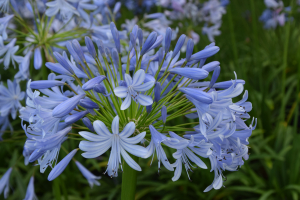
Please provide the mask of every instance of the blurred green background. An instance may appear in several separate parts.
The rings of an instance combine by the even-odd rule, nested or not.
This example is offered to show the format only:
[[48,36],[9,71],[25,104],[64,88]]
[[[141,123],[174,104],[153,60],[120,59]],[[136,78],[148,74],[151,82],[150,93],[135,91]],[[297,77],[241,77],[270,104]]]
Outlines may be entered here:
[[[265,8],[263,0],[230,0],[226,13],[223,17],[222,34],[216,38],[216,45],[220,47],[221,51],[210,59],[220,61],[221,65],[221,74],[218,81],[234,79],[233,71],[237,72],[238,78],[246,80],[245,89],[249,91],[249,100],[254,104],[250,115],[258,118],[258,125],[249,140],[251,156],[237,172],[223,172],[227,179],[224,184],[226,188],[203,193],[204,189],[213,182],[213,173],[203,169],[196,169],[190,174],[192,181],[190,182],[184,170],[181,177],[176,183],[171,180],[173,173],[163,168],[157,175],[157,160],[150,166],[151,159],[139,161],[143,171],[138,173],[138,183],[136,199],[150,200],[155,199],[163,200],[192,199],[249,199],[258,199],[262,200],[273,199],[299,200],[300,190],[300,137],[299,133],[300,57],[300,6],[296,6],[296,1],[284,1],[285,6],[293,5],[291,13],[294,20],[274,30],[265,30],[262,23],[258,19]],[[24,199],[28,182],[33,172],[35,176],[35,190],[39,199],[61,199],[68,200],[91,199],[95,200],[106,199],[119,199],[121,190],[121,176],[112,179],[100,173],[105,171],[108,155],[101,157],[97,160],[92,159],[86,160],[78,155],[75,157],[96,175],[102,175],[101,186],[90,189],[89,185],[77,168],[74,162],[70,164],[60,177],[51,182],[47,181],[49,169],[43,174],[39,173],[39,167],[27,166],[17,161],[21,155],[25,137],[19,126],[20,120],[12,122],[15,128],[14,140],[9,140],[10,134],[3,135],[7,142],[0,142],[0,175],[4,174],[8,167],[18,163],[16,168],[10,180],[11,191],[8,199]],[[183,21],[183,28],[179,26],[179,32],[187,34],[186,30],[193,29],[196,33],[201,33],[201,27],[196,27],[188,21]],[[119,27],[126,18],[132,18],[133,14],[123,7],[121,11],[122,17],[117,23]],[[198,51],[210,43],[206,36],[200,34],[200,42],[197,47]],[[62,144],[67,149],[77,148],[79,142],[73,140]],[[14,74],[15,70],[11,69],[5,72],[1,71],[2,80]],[[65,156],[65,152],[61,151],[58,161]],[[209,169],[210,167],[209,160],[205,160]],[[167,152],[170,158],[172,152]],[[0,199],[4,199],[1,194]]]

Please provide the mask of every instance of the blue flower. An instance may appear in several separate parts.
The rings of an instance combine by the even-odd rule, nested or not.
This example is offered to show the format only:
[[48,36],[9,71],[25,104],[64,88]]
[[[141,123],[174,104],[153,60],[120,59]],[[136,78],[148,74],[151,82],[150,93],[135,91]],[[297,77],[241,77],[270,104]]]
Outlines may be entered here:
[[26,200],[33,200],[37,199],[34,189],[34,179],[33,175],[30,179],[27,189],[25,198],[23,199]]
[[59,12],[62,19],[67,21],[68,20],[75,14],[79,16],[79,12],[77,11],[75,7],[74,7],[70,4],[69,4],[67,0],[55,0],[51,2],[47,2],[46,4],[49,8],[48,7],[45,13],[45,14],[50,17],[54,16]]
[[0,112],[2,117],[7,115],[10,113],[13,119],[15,119],[18,111],[22,106],[20,103],[20,101],[24,99],[25,95],[25,92],[22,92],[20,88],[20,85],[15,81],[13,82],[9,80],[7,80],[7,82],[8,88],[7,88],[2,85],[0,85]]
[[8,69],[11,60],[15,68],[15,62],[21,63],[20,62],[22,61],[22,57],[18,56],[15,55],[19,48],[19,46],[14,46],[16,41],[16,39],[11,40],[8,44],[4,46],[3,43],[2,37],[0,35],[0,56],[5,55],[1,60],[0,58],[0,63],[4,62],[3,63],[4,65],[4,69]]
[[71,127],[68,127],[52,135],[48,135],[45,137],[38,138],[37,136],[34,136],[27,133],[26,134],[29,139],[26,143],[28,142],[28,143],[33,149],[33,151],[29,158],[29,162],[33,162],[42,156],[46,151],[51,150],[55,148],[65,141],[65,136],[71,131]]
[[8,13],[9,9],[9,6],[10,0],[1,0],[0,3],[0,11],[4,13]]
[[[8,25],[8,22],[12,19],[14,15],[10,15],[0,18],[0,25],[1,23],[0,28],[0,36],[4,37],[3,38],[4,41],[5,39],[6,41],[7,37],[6,29]],[[0,8],[1,6],[1,1],[0,3]]]
[[58,177],[64,170],[67,166],[76,153],[77,153],[78,149],[75,149],[72,151],[59,162],[51,171],[48,176],[48,180],[51,181]]
[[54,108],[52,113],[53,117],[60,118],[61,118],[69,114],[79,103],[81,99],[85,97],[85,94],[79,94],[81,95],[77,95],[69,99],[68,99],[60,104]]
[[81,155],[86,158],[95,158],[102,155],[104,153],[111,147],[111,151],[106,172],[112,177],[117,177],[118,174],[119,164],[121,165],[121,169],[122,171],[121,159],[121,155],[129,166],[137,171],[141,171],[140,166],[129,156],[127,152],[138,157],[145,157],[147,152],[145,148],[136,144],[142,140],[146,134],[146,132],[142,132],[134,137],[130,137],[135,131],[135,126],[134,122],[130,122],[126,125],[121,133],[119,133],[119,118],[117,115],[113,120],[111,127],[112,133],[109,131],[103,122],[98,120],[93,123],[94,130],[96,131],[97,135],[89,132],[83,131],[79,132],[80,135],[90,141],[81,141],[79,145],[80,150],[87,151]]
[[[158,162],[158,168],[160,171],[160,165],[161,161],[162,163],[168,170],[173,171],[174,171],[173,167],[171,165],[168,160],[166,155],[162,147],[161,143],[163,143],[169,147],[176,149],[180,149],[184,148],[188,145],[188,141],[186,140],[179,140],[175,138],[166,137],[166,136],[160,133],[151,125],[149,127],[151,134],[151,141],[147,147],[147,149],[148,153],[147,153],[146,157],[150,157],[152,154],[154,158],[155,151],[156,151]],[[153,162],[153,157],[152,160]]]
[[[192,136],[190,141],[188,141],[188,146],[184,148],[180,149],[176,149],[178,150],[174,153],[173,152],[173,156],[176,160],[177,161],[175,163],[170,165],[176,168],[173,179],[171,180],[176,181],[180,178],[182,170],[182,164],[184,164],[186,171],[192,171],[191,167],[193,167],[190,161],[194,163],[199,167],[204,169],[208,169],[205,163],[196,155],[206,158],[213,153],[212,152],[210,148],[213,144],[207,143],[203,140],[196,142],[194,141],[194,137]],[[175,138],[179,140],[185,140],[173,132],[169,132],[169,135],[173,138]],[[189,180],[190,178],[188,174]]]
[[0,195],[3,192],[5,200],[8,196],[9,188],[9,181],[10,175],[12,171],[12,168],[9,168],[6,172],[2,177],[0,180]]
[[88,180],[90,187],[92,188],[94,184],[98,186],[100,186],[100,184],[97,180],[101,178],[100,176],[96,176],[94,175],[81,164],[80,162],[76,161],[75,162],[76,164],[79,169],[84,177]]
[[134,74],[133,79],[132,79],[130,75],[126,74],[125,75],[125,79],[127,86],[120,86],[114,89],[115,95],[121,98],[125,98],[121,106],[121,110],[125,110],[126,109],[130,106],[131,102],[132,97],[134,101],[139,103],[144,106],[148,106],[152,104],[153,103],[153,99],[149,96],[139,93],[140,92],[144,92],[150,89],[154,86],[155,81],[150,81],[143,84],[142,83],[144,82],[145,78],[145,71],[141,69]]

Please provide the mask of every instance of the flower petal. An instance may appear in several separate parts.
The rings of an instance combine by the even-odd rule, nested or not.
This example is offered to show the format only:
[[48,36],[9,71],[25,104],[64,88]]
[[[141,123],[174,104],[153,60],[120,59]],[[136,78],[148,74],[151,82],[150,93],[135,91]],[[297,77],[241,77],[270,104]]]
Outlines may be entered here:
[[142,141],[143,137],[144,138],[146,134],[146,132],[143,132],[133,137],[129,138],[123,138],[122,136],[122,140],[127,143],[130,144],[136,144]]
[[122,156],[127,164],[133,169],[137,170],[138,171],[142,171],[140,166],[133,160],[123,148],[121,148],[121,152]]
[[109,131],[103,122],[99,120],[98,120],[94,122],[93,125],[94,129],[98,135],[99,134],[100,136],[104,136],[108,137],[107,136],[111,137],[112,134]]
[[86,131],[82,131],[78,133],[84,138],[90,141],[99,142],[109,139],[109,137],[105,135],[106,136],[103,136],[97,135]]
[[127,87],[123,86],[120,86],[114,89],[114,91],[115,95],[121,98],[125,98],[126,97],[128,93],[127,90],[128,90]]
[[110,139],[108,143],[108,141],[104,143],[101,143],[101,145],[97,150],[93,151],[88,151],[84,153],[82,153],[82,156],[86,158],[95,158],[101,155],[107,151],[111,146],[111,142]]
[[111,128],[112,129],[112,133],[115,134],[119,134],[119,118],[117,115],[113,120]]
[[122,139],[126,138],[130,136],[134,133],[135,129],[135,123],[133,122],[129,122],[125,127],[121,133],[119,135]]
[[111,140],[109,139],[107,140],[102,142],[98,142],[82,141],[80,142],[79,147],[82,151],[97,151],[103,147],[104,146],[109,144],[107,143],[111,143]]
[[130,106],[131,102],[131,98],[130,94],[127,94],[126,98],[125,99],[121,105],[121,110],[125,110]]
[[141,85],[144,81],[145,79],[145,71],[141,69],[139,70],[134,74],[133,79],[132,85],[135,86]]
[[153,103],[153,99],[149,96],[143,95],[144,94],[139,94],[137,98],[137,100],[140,104],[144,106],[148,106],[152,104]]
[[128,86],[132,85],[132,79],[130,75],[126,74],[125,75],[125,81],[127,85]]
[[134,86],[133,87],[133,88],[135,91],[142,92],[146,91],[152,88],[155,82],[154,81],[150,81],[148,82],[140,85]]
[[137,145],[129,144],[121,140],[120,141],[121,146],[125,149],[125,150],[133,155],[137,156],[138,157],[144,158],[147,154],[147,149],[144,147]]

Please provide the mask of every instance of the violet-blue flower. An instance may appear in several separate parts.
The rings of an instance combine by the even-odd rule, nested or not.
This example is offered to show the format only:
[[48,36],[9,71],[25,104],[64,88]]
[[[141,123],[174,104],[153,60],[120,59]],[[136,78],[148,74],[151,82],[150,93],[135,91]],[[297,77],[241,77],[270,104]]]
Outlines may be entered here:
[[101,178],[100,176],[96,176],[93,174],[80,163],[81,162],[75,161],[76,164],[78,168],[82,174],[87,180],[88,181],[91,188],[92,188],[94,184],[98,186],[100,186],[100,184],[97,180]]
[[107,172],[109,176],[114,177],[118,176],[119,163],[121,166],[122,171],[121,159],[121,155],[129,166],[137,171],[141,171],[140,166],[128,155],[127,151],[133,155],[140,157],[145,157],[147,152],[145,148],[141,146],[135,145],[138,143],[144,138],[146,132],[141,133],[134,137],[128,138],[133,134],[135,130],[135,124],[132,122],[130,122],[126,125],[121,133],[119,131],[119,118],[120,117],[116,116],[113,121],[111,127],[112,133],[108,130],[104,123],[98,120],[94,122],[93,126],[95,131],[98,135],[89,132],[83,131],[79,132],[80,135],[90,141],[81,141],[79,147],[82,151],[87,151],[81,155],[86,158],[95,158],[101,155],[111,148],[111,153],[110,155],[106,172]]
[[25,196],[24,200],[35,200],[37,199],[34,188],[34,179],[33,175],[30,179],[26,192],[26,196]]
[[9,180],[12,170],[12,168],[9,168],[1,178],[0,181],[0,195],[3,192],[5,200],[8,196],[9,188],[10,187],[9,184]]
[[140,103],[141,105],[146,106],[151,105],[153,102],[152,98],[143,94],[139,93],[140,92],[144,92],[148,90],[153,87],[154,83],[154,81],[150,81],[143,84],[142,83],[144,82],[145,78],[145,73],[143,69],[139,70],[134,74],[133,79],[127,74],[125,74],[125,79],[127,86],[128,87],[122,86],[120,86],[114,89],[115,95],[121,98],[125,98],[121,106],[121,110],[125,110],[126,109],[130,106],[131,102],[131,97],[136,102]]

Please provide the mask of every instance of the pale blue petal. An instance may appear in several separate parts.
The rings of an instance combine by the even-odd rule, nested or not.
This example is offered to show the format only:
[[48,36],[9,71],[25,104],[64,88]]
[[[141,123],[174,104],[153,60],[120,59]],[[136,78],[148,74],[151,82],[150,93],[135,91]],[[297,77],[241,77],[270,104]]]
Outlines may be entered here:
[[96,120],[93,124],[94,129],[98,135],[99,134],[101,136],[107,137],[107,136],[111,137],[112,134],[109,131],[103,122],[99,120]]
[[132,79],[130,75],[126,74],[125,75],[125,81],[127,85],[128,86],[132,85]]
[[121,98],[125,98],[127,96],[128,92],[128,91],[127,87],[124,86],[120,86],[114,89],[114,91],[115,95]]
[[152,104],[153,103],[153,99],[149,96],[143,95],[144,94],[139,94],[137,98],[137,100],[140,104],[144,106],[148,106]]
[[145,79],[145,71],[141,69],[139,70],[134,74],[133,79],[132,85],[135,86],[141,85],[144,81]]
[[82,141],[80,142],[79,147],[82,151],[97,151],[103,147],[111,145],[111,139],[109,139],[107,140],[102,142],[98,142]]
[[146,132],[143,132],[133,137],[129,138],[122,137],[122,140],[127,143],[130,144],[136,144],[142,141],[142,138],[143,140],[146,134]]
[[108,150],[111,146],[111,142],[104,142],[106,143],[102,143],[102,145],[94,151],[88,151],[84,153],[80,154],[85,158],[95,158],[100,156]]
[[108,135],[102,136],[98,135],[85,131],[80,131],[79,134],[84,138],[90,141],[99,142],[104,141],[110,138],[111,137],[106,136]]
[[137,156],[138,157],[144,158],[147,154],[147,149],[144,147],[137,145],[129,144],[121,140],[120,141],[121,146],[125,149],[125,150],[133,155]]
[[121,105],[121,110],[125,110],[130,106],[131,102],[131,97],[129,93],[128,93],[126,97]]
[[138,92],[143,92],[148,90],[152,88],[155,82],[154,81],[150,81],[148,82],[140,85],[134,86],[133,85],[133,89]]
[[137,171],[142,171],[141,167],[129,156],[123,148],[121,148],[121,153],[123,158],[128,165],[133,169]]
[[129,122],[125,127],[121,133],[119,135],[121,138],[122,139],[128,138],[130,136],[134,133],[135,129],[135,123],[133,122]]
[[114,134],[119,134],[119,117],[117,116],[113,119],[111,127],[113,135]]

